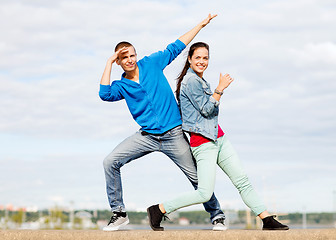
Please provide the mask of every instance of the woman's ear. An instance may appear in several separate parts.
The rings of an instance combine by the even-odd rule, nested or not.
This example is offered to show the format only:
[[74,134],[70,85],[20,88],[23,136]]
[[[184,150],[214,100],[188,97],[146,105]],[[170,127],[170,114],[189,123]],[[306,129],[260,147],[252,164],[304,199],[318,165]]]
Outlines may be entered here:
[[118,57],[115,62],[116,62],[117,65],[120,65],[120,61]]
[[191,64],[191,60],[189,56],[188,57],[188,63]]

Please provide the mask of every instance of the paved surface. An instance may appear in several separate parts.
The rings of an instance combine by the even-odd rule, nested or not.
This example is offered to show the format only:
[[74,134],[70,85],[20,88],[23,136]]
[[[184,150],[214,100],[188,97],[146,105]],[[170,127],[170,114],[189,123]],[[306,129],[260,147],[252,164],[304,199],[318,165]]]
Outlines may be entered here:
[[72,240],[80,239],[89,240],[107,240],[111,239],[116,240],[128,240],[132,239],[143,240],[147,239],[150,240],[158,239],[163,240],[199,240],[203,239],[208,240],[220,239],[227,240],[268,240],[266,239],[275,240],[308,240],[312,239],[321,240],[336,240],[336,229],[317,229],[301,230],[293,229],[295,230],[281,231],[244,230],[229,230],[222,232],[217,232],[210,230],[168,230],[161,232],[156,232],[149,230],[127,230],[112,232],[105,232],[97,230],[26,230],[0,230],[0,240],[25,240],[32,239],[44,240],[48,239],[65,240],[71,239]]

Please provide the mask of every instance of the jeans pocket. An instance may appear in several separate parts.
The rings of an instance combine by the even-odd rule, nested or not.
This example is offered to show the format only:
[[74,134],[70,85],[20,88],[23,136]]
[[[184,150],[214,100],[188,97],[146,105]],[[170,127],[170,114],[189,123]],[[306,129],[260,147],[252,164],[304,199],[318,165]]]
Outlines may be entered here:
[[169,131],[168,132],[169,135],[173,137],[174,136],[182,135],[182,127],[180,126],[178,126],[174,128]]

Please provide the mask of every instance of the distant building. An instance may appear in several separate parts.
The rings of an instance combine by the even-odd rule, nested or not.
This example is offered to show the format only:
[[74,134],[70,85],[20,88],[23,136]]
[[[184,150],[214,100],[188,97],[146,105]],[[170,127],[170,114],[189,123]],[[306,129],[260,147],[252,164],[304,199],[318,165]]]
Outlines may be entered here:
[[97,226],[92,222],[91,218],[92,220],[92,214],[86,211],[78,211],[80,212],[76,212],[75,217],[79,218],[81,221],[81,228],[86,229],[94,228]]
[[184,225],[182,226],[190,225],[190,223],[189,219],[185,218],[186,217],[181,217],[180,219],[179,217],[178,223],[179,221],[179,225]]
[[98,220],[97,223],[97,225],[99,229],[103,229],[103,227],[107,226],[108,222],[109,221],[103,220]]

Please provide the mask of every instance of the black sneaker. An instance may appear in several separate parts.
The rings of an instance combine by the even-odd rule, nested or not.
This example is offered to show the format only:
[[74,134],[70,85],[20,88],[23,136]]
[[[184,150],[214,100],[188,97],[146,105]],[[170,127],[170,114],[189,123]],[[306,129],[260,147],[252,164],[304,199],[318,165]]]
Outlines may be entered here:
[[282,224],[275,219],[274,220],[275,215],[271,216],[269,216],[263,219],[262,218],[263,224],[263,230],[287,230],[290,228],[287,226]]
[[127,212],[112,212],[114,213],[111,218],[107,226],[103,228],[103,231],[115,231],[119,229],[119,228],[128,224],[129,223],[129,219],[126,213]]
[[159,208],[159,207],[158,203],[157,205],[150,206],[147,210],[149,221],[149,223],[151,227],[154,231],[163,231],[164,229],[164,228],[160,226],[160,224],[164,215]]
[[227,227],[225,225],[225,219],[226,218],[223,217],[219,218],[213,221],[215,222],[211,223],[213,224],[213,230],[216,231],[223,231],[227,230]]

